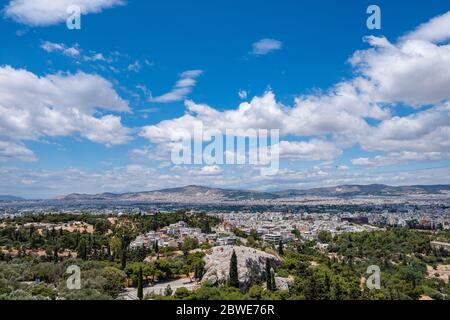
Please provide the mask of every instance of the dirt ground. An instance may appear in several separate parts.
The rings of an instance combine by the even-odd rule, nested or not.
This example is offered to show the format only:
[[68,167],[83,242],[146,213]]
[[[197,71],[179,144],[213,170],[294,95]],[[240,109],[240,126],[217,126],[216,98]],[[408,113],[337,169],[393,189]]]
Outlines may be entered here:
[[442,279],[444,282],[449,283],[450,271],[450,265],[439,265],[438,264],[437,269],[433,269],[433,267],[431,266],[427,266],[427,268],[428,274],[430,278],[436,278],[436,275],[438,275],[437,279],[438,278]]

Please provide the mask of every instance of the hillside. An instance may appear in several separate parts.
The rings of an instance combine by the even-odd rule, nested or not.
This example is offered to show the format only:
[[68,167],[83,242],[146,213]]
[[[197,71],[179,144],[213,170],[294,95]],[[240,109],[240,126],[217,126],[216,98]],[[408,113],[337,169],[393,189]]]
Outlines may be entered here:
[[119,194],[111,193],[105,193],[93,195],[85,194],[72,194],[58,198],[57,200],[64,201],[140,201],[179,202],[183,201],[190,202],[240,201],[247,200],[263,200],[286,199],[300,197],[335,197],[344,198],[362,196],[381,196],[386,197],[437,194],[450,194],[450,185],[418,186],[405,186],[395,187],[384,185],[345,185],[343,186],[311,189],[305,190],[289,190],[274,192],[263,192],[243,190],[236,190],[204,187],[202,186],[190,186],[152,191]]

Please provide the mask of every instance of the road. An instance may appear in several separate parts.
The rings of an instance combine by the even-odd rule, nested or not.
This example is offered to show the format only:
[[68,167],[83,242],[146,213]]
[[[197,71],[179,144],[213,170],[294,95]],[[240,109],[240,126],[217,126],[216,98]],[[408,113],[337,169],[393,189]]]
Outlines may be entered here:
[[[158,294],[163,295],[166,289],[169,284],[174,294],[178,288],[184,287],[191,291],[194,289],[197,284],[196,282],[190,282],[189,278],[183,278],[171,281],[163,281],[156,283],[152,286],[144,287],[144,296],[148,294]],[[138,300],[137,293],[137,288],[126,288],[118,297],[125,300]]]

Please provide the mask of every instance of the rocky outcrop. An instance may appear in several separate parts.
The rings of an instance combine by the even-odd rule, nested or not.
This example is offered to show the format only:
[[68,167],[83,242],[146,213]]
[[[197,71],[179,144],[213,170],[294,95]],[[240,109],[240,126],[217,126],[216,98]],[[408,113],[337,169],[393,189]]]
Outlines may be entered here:
[[285,278],[276,276],[275,279],[275,283],[277,291],[278,290],[285,291],[289,291],[291,286],[293,285],[294,281],[292,278]]
[[281,261],[275,256],[259,250],[241,246],[222,246],[211,249],[204,258],[205,264],[205,273],[202,279],[202,283],[208,283],[214,285],[224,285],[228,281],[229,273],[230,261],[233,250],[235,250],[237,256],[239,280],[241,290],[244,291],[251,287],[252,284],[265,281],[265,272],[266,260],[269,259],[273,267],[276,267]]

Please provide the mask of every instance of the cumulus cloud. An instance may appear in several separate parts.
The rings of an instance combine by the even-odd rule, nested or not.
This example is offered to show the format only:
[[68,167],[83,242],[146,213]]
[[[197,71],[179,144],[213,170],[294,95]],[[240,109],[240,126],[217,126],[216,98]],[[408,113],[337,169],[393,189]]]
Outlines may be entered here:
[[445,41],[450,39],[450,11],[432,19],[430,21],[421,25],[414,31],[406,35],[405,39],[415,39],[433,42],[438,42]]
[[125,0],[41,0],[11,0],[5,7],[3,10],[5,16],[19,23],[31,26],[47,26],[57,24],[66,21],[68,15],[66,11],[70,6],[74,5],[79,6],[83,15],[99,13],[106,9],[121,5],[125,5]]
[[191,174],[198,175],[214,176],[219,175],[223,173],[223,169],[219,166],[216,165],[212,166],[207,166],[200,168],[202,169],[195,170],[191,170],[189,171]]
[[365,149],[369,151],[386,151],[390,152],[399,151],[404,151],[424,153],[435,152],[445,152],[450,150],[450,104],[445,104],[403,117],[394,117],[381,122],[378,126],[370,128],[370,134],[360,138],[360,142]]
[[[431,160],[448,158],[448,151],[450,147],[450,118],[449,114],[450,86],[450,45],[435,42],[446,40],[447,34],[440,29],[448,23],[449,12],[430,21],[393,43],[383,37],[366,37],[371,48],[355,52],[349,61],[354,70],[354,77],[337,83],[327,91],[298,96],[291,107],[277,101],[273,92],[269,91],[233,108],[220,111],[208,105],[186,100],[186,114],[179,118],[163,121],[158,124],[142,128],[141,135],[160,148],[181,140],[184,136],[191,135],[195,126],[201,123],[206,130],[218,130],[224,133],[228,129],[279,129],[282,137],[296,137],[303,141],[280,142],[281,155],[293,159],[331,160],[340,156],[343,150],[359,144],[365,151],[386,153],[378,157],[355,159],[355,165],[387,165],[407,161],[420,161],[420,158]],[[395,116],[398,103],[410,107],[410,115]],[[276,46],[260,45],[255,52],[263,53],[266,47],[267,53]],[[267,44],[271,42],[264,41],[259,44]]]
[[[188,100],[186,104],[187,113],[180,118],[163,121],[156,125],[143,127],[140,134],[154,144],[170,146],[186,137],[193,136],[194,128],[202,125],[205,130],[218,130],[225,135],[227,130],[271,129],[280,130],[281,136],[310,136],[326,134],[347,135],[364,134],[370,127],[362,117],[373,117],[377,119],[384,119],[389,113],[379,107],[364,103],[357,99],[357,94],[344,85],[339,87],[322,96],[306,96],[297,99],[293,107],[289,107],[277,102],[274,93],[269,91],[260,97],[255,97],[249,102],[242,103],[235,109],[226,110],[221,112],[205,104],[197,104]],[[335,158],[341,154],[340,143],[333,145],[329,142],[319,139],[315,139],[309,142],[281,142],[281,155],[291,158],[314,160],[327,160]]]
[[405,151],[400,152],[390,152],[383,156],[378,156],[371,158],[364,157],[355,159],[352,160],[352,164],[357,166],[370,167],[378,167],[394,165],[420,161],[436,161],[440,160],[449,159],[450,152],[424,152],[424,153]]
[[253,42],[251,54],[256,55],[265,55],[280,49],[282,48],[282,42],[274,39],[262,39],[258,41],[254,43]]
[[[10,141],[37,140],[43,137],[69,136],[78,135],[92,141],[108,145],[124,144],[130,140],[129,129],[122,126],[120,117],[113,115],[95,116],[96,112],[100,110],[108,112],[130,112],[128,105],[115,91],[111,83],[97,75],[92,75],[80,72],[72,74],[57,73],[41,77],[23,69],[18,69],[8,66],[2,66],[0,70],[0,120],[0,141]],[[19,159],[29,156],[22,145],[17,143],[11,146],[10,150],[16,150]]]
[[164,121],[157,125],[143,128],[143,135],[151,140],[158,139],[179,139],[192,131],[196,123],[202,123],[206,130],[216,129],[225,132],[227,128],[236,130],[243,129],[280,129],[282,135],[294,135],[303,136],[330,133],[363,132],[368,126],[363,117],[378,119],[385,119],[390,112],[371,105],[359,99],[357,93],[347,86],[341,86],[329,93],[321,96],[306,96],[297,98],[294,106],[288,107],[276,101],[275,94],[270,91],[259,97],[255,97],[249,102],[242,103],[235,109],[226,110],[222,112],[205,104],[198,104],[189,100],[185,102],[187,114],[180,118]]
[[357,89],[370,96],[372,100],[382,103],[402,103],[417,107],[429,104],[437,104],[450,99],[450,93],[448,89],[450,85],[450,51],[450,45],[439,45],[422,40],[410,39],[393,44],[384,38],[377,38],[372,36],[365,39],[372,45],[372,49],[356,52],[350,61],[360,76],[355,82]]
[[25,146],[22,142],[10,140],[2,141],[2,139],[0,136],[0,161],[16,160],[23,161],[35,161],[36,159],[34,153]]
[[47,41],[46,41],[41,44],[41,48],[45,51],[50,53],[53,52],[59,52],[67,56],[72,57],[79,57],[80,55],[80,51],[77,45],[76,45],[72,47],[68,47],[64,44],[60,43],[54,43]]
[[323,161],[336,159],[338,157],[342,154],[342,150],[332,143],[320,140],[313,140],[305,142],[305,141],[298,142],[280,141],[280,153],[281,157],[288,159],[298,160],[315,161]]
[[204,72],[201,70],[190,70],[183,72],[180,76],[180,78],[175,85],[171,91],[167,93],[160,96],[150,98],[150,102],[163,103],[168,103],[182,101],[191,93],[197,82],[197,78]]

